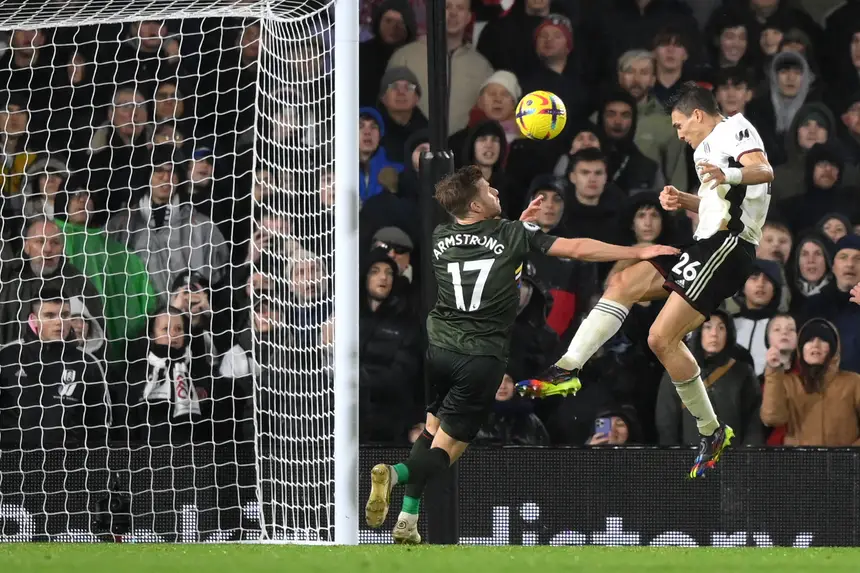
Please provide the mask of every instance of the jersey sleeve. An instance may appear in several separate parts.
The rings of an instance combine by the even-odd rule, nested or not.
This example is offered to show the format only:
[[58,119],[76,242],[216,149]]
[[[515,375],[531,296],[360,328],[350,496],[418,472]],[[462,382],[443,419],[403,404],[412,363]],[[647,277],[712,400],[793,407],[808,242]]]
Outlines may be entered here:
[[511,226],[521,242],[521,247],[524,252],[539,252],[545,254],[558,238],[554,236],[544,233],[538,225],[529,222],[513,221]]
[[739,162],[742,156],[754,152],[764,152],[765,148],[764,144],[754,126],[745,118],[741,116],[736,118],[731,130],[725,130],[728,132],[723,138],[722,144],[724,152],[736,162]]

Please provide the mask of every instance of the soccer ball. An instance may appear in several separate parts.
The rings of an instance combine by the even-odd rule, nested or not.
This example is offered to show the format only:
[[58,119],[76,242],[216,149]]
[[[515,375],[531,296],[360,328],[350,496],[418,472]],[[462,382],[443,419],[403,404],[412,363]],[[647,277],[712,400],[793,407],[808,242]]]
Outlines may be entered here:
[[566,112],[565,105],[559,97],[547,91],[534,91],[524,96],[520,101],[516,109],[516,121],[523,135],[531,139],[542,140],[552,139],[561,133],[566,123]]

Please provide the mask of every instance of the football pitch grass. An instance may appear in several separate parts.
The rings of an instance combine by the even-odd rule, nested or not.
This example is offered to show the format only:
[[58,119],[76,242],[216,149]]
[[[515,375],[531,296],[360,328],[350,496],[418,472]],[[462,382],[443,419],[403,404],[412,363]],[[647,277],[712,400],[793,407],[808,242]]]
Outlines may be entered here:
[[421,546],[417,547],[383,546],[339,547],[276,545],[16,544],[0,544],[0,571],[14,573],[279,573],[314,572],[336,573],[358,571],[377,573],[456,573],[462,571],[481,573],[615,572],[632,573],[644,572],[783,573],[806,572],[826,573],[857,572],[860,568],[860,549],[739,548],[735,549],[692,548],[520,547]]

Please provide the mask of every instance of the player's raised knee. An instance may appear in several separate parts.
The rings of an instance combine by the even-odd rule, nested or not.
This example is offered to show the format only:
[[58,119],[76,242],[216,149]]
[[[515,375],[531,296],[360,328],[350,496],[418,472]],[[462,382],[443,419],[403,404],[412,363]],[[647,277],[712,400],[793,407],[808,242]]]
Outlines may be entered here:
[[608,278],[604,297],[623,303],[632,304],[639,301],[647,291],[650,284],[650,276],[647,280],[643,275],[642,268],[637,264],[618,272],[614,273]]
[[658,358],[666,353],[673,343],[670,336],[668,336],[658,329],[656,329],[652,326],[648,336],[648,346]]

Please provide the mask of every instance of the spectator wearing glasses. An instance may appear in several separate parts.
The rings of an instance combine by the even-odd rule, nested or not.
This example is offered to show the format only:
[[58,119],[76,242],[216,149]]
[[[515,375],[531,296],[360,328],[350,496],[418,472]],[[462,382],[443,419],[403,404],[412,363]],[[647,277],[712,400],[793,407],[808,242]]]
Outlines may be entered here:
[[418,308],[418,302],[420,295],[419,283],[416,279],[415,269],[411,263],[411,259],[414,248],[414,241],[402,228],[391,226],[380,228],[372,237],[372,248],[380,248],[387,252],[388,256],[396,263],[398,270],[393,289],[394,294],[407,301],[407,307],[414,310]]
[[418,81],[414,74],[406,67],[396,67],[386,71],[381,81],[379,99],[379,108],[386,130],[381,142],[390,160],[399,163],[405,163],[404,149],[407,141],[415,132],[428,128],[428,120],[417,106],[421,98],[422,94]]

